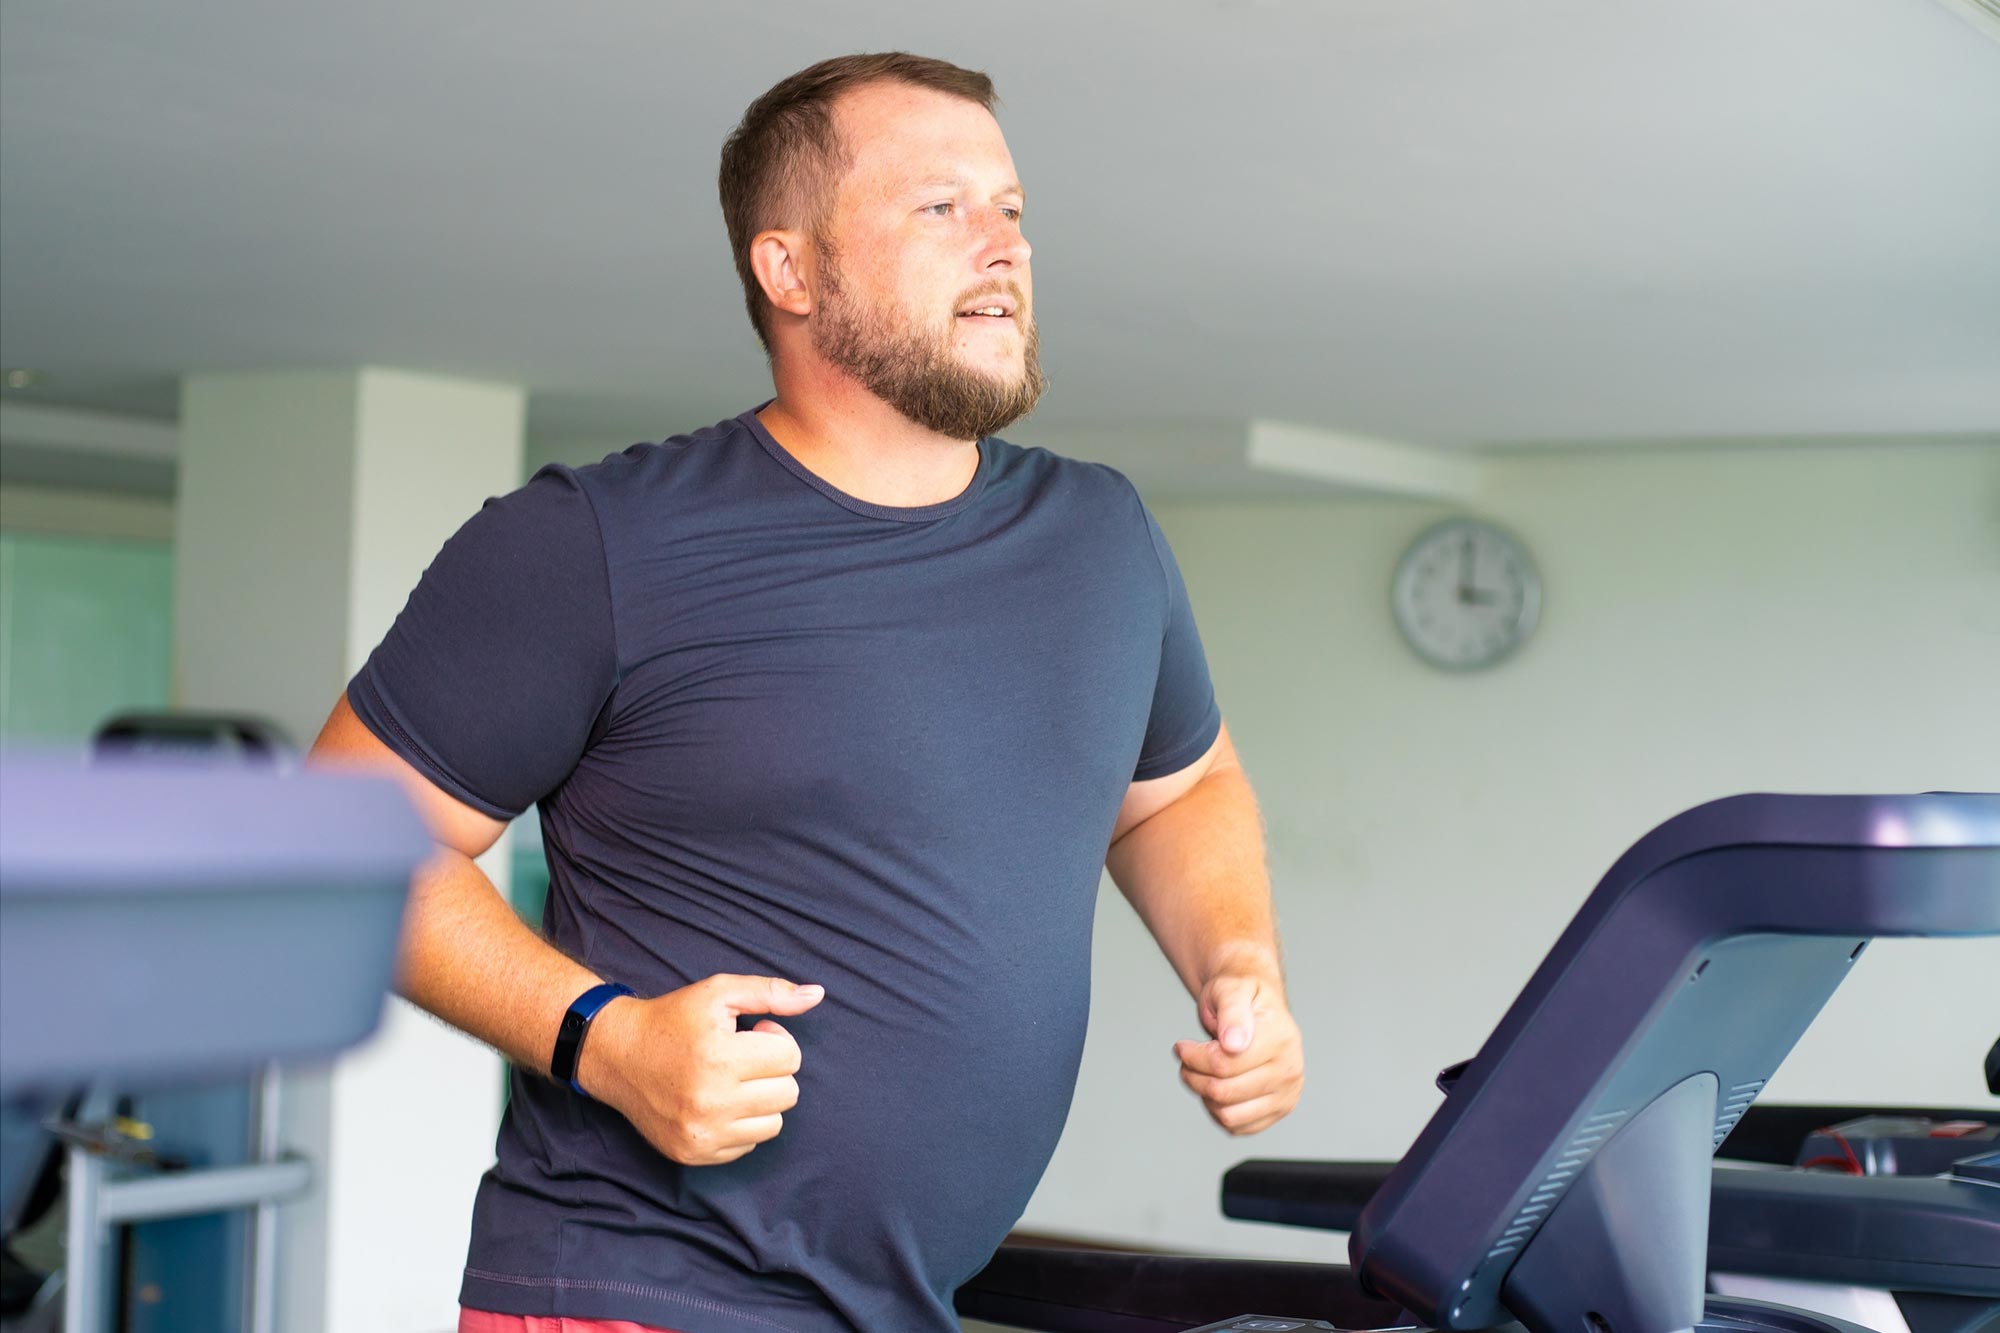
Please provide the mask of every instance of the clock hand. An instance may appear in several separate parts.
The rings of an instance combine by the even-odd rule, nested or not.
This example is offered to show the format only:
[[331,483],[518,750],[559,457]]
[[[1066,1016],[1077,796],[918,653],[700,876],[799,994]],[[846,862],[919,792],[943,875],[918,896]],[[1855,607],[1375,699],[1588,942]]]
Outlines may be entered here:
[[1457,591],[1459,601],[1462,605],[1472,602],[1472,542],[1469,536],[1462,540],[1459,579]]

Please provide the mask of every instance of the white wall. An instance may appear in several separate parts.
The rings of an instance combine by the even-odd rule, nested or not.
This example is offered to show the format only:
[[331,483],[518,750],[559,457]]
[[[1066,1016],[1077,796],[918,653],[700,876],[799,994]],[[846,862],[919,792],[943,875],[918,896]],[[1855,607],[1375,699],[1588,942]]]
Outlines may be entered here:
[[[1170,1042],[1196,1032],[1190,1003],[1113,889],[1100,904],[1093,1028],[1070,1127],[1023,1227],[1240,1254],[1329,1258],[1334,1238],[1219,1218],[1218,1176],[1245,1156],[1397,1156],[1436,1106],[1435,1071],[1474,1052],[1571,913],[1615,857],[1653,824],[1703,800],[1744,791],[2000,790],[2000,440],[1987,443],[1536,456],[1498,463],[1478,510],[1514,529],[1540,562],[1548,594],[1541,628],[1518,657],[1488,673],[1456,678],[1426,668],[1400,643],[1388,614],[1388,579],[1404,544],[1445,509],[1402,501],[1156,505],[1191,588],[1226,716],[1264,802],[1296,1011],[1307,1029],[1310,1070],[1305,1100],[1291,1120],[1257,1139],[1233,1140],[1212,1128],[1176,1080]],[[1878,942],[1772,1084],[1770,1098],[1989,1105],[1978,1063],[2000,1028],[2000,940]]]

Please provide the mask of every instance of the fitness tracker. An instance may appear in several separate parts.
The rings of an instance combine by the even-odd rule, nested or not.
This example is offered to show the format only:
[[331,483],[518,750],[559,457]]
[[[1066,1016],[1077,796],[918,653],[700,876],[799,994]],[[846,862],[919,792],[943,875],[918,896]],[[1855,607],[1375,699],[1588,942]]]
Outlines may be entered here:
[[606,1004],[616,998],[635,994],[630,988],[617,983],[602,983],[585,991],[572,1002],[561,1021],[550,1066],[551,1078],[566,1083],[580,1094],[588,1095],[576,1079],[579,1057],[585,1037],[593,1020]]

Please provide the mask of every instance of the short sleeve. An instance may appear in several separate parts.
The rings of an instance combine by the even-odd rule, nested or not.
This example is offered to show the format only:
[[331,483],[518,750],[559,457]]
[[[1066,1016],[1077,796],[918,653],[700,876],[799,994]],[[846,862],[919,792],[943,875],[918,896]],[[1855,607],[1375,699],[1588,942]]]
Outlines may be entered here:
[[1166,607],[1158,673],[1146,734],[1133,780],[1140,781],[1171,775],[1200,758],[1214,743],[1220,731],[1221,717],[1187,592],[1177,563],[1160,528],[1142,504],[1147,532],[1166,582]]
[[551,465],[514,493],[489,501],[441,548],[388,633],[347,688],[350,706],[376,736],[449,794],[496,818],[513,818],[562,783],[579,760],[616,682],[617,665],[608,573],[596,515],[574,472]]

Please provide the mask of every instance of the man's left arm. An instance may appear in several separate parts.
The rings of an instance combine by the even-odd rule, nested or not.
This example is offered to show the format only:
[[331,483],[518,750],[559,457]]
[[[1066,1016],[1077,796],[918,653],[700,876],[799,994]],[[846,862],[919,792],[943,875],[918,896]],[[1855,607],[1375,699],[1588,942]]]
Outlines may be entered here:
[[1285,996],[1259,811],[1225,726],[1206,755],[1176,774],[1132,784],[1118,814],[1105,865],[1194,998],[1207,1041],[1183,1040],[1174,1045],[1184,1083],[1202,1099],[1212,1119],[1234,1135],[1256,1133],[1282,1119],[1299,1101],[1304,1069],[1302,1041]]

